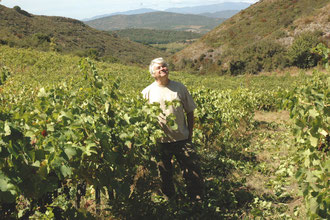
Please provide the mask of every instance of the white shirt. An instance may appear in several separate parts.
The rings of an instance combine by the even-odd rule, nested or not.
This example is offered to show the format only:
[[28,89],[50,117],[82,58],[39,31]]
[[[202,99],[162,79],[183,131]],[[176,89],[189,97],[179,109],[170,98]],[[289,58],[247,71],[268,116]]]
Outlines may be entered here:
[[[147,87],[142,91],[143,96],[151,103],[155,103],[156,102],[160,103],[160,106],[163,111],[163,115],[159,115],[159,121],[165,133],[166,137],[165,137],[159,141],[163,143],[174,142],[188,139],[189,131],[187,125],[185,113],[190,113],[197,107],[186,87],[182,83],[170,80],[167,86],[159,85],[156,81]],[[166,124],[166,118],[172,114],[175,116],[175,121],[178,127],[174,130]],[[165,101],[175,101],[176,99],[180,104],[177,106],[171,105],[166,107]]]

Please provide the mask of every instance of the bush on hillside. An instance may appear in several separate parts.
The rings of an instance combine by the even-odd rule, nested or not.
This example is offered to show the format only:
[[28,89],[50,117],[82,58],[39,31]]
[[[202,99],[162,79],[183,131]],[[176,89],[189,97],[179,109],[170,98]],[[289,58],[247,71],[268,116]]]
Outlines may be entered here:
[[31,14],[30,14],[26,11],[22,10],[19,6],[14,6],[13,9],[19,13],[23,15],[28,17],[32,17]]
[[286,66],[286,62],[284,57],[285,49],[280,44],[269,41],[263,41],[250,45],[244,48],[240,55],[242,61],[246,64],[244,70],[247,73],[255,74],[261,71],[269,71],[277,68]]
[[316,66],[319,60],[320,62],[321,58],[321,57],[311,51],[319,42],[318,38],[317,33],[313,32],[307,32],[302,34],[296,38],[291,46],[288,51],[288,57],[290,61],[290,64],[296,66],[300,68],[308,68]]
[[229,66],[229,70],[228,70],[231,75],[236,75],[243,74],[245,69],[245,65],[246,65],[244,61],[237,59],[239,60],[234,60],[230,61]]
[[[102,55],[102,51],[100,49],[94,48],[90,48],[83,50],[79,50],[75,51],[75,53],[74,54],[80,57],[88,57],[94,60],[95,60],[99,61]],[[117,60],[115,60],[111,59],[115,57],[108,56],[110,57],[105,58],[105,60],[109,59],[110,62],[117,62]]]
[[6,40],[0,39],[0,45],[8,45],[8,41]]
[[278,68],[282,68],[288,65],[287,59],[285,55],[285,48],[279,44],[269,41],[262,41],[245,47],[242,51],[238,52],[238,55],[229,62],[229,67],[228,72],[232,75],[236,75],[248,73],[252,74],[256,74],[261,71],[269,71]]
[[51,37],[53,37],[49,34],[40,33],[36,33],[32,36],[35,38],[36,41],[37,39],[38,43],[49,42],[51,42]]

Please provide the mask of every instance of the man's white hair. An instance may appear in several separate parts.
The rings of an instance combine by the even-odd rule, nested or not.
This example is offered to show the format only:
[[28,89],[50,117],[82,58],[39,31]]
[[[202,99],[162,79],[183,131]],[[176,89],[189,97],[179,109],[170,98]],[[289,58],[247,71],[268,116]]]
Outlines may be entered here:
[[152,76],[154,72],[153,68],[155,64],[165,64],[167,65],[166,61],[161,57],[157,58],[156,58],[152,60],[149,66],[149,71]]

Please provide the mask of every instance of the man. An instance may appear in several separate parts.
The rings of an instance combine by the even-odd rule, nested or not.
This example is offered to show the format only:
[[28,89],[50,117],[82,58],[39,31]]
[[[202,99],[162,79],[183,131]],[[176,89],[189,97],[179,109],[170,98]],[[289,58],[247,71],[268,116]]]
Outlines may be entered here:
[[[193,133],[194,119],[194,114],[193,112],[196,106],[186,87],[180,83],[169,79],[169,73],[168,66],[163,58],[157,58],[152,60],[149,69],[150,73],[155,80],[152,84],[145,88],[142,92],[143,96],[151,103],[158,102],[164,113],[159,118],[159,122],[166,136],[160,140],[158,145],[159,149],[159,158],[158,167],[162,183],[161,190],[167,197],[171,198],[175,197],[175,190],[173,182],[173,170],[172,157],[175,156],[183,172],[183,176],[187,185],[187,192],[189,197],[193,199],[200,199],[203,194],[203,181],[198,163],[197,156],[192,147],[191,141]],[[178,128],[174,128],[166,124],[166,118],[173,114]],[[168,101],[175,101],[179,102],[179,105],[174,104],[166,105]]]

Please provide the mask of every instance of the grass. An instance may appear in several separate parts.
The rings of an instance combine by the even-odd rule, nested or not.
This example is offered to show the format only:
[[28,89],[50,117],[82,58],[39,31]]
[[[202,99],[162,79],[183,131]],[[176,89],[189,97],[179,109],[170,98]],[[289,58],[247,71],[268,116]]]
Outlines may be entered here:
[[290,218],[298,218],[305,219],[303,199],[298,192],[298,186],[294,176],[296,165],[291,161],[294,153],[293,138],[290,131],[291,123],[289,117],[289,113],[285,111],[275,112],[265,112],[257,111],[254,119],[257,126],[251,142],[251,148],[246,150],[256,153],[256,165],[250,173],[238,173],[242,178],[246,178],[246,185],[257,197],[251,205],[252,209],[246,213],[246,217],[256,217],[277,219]]

